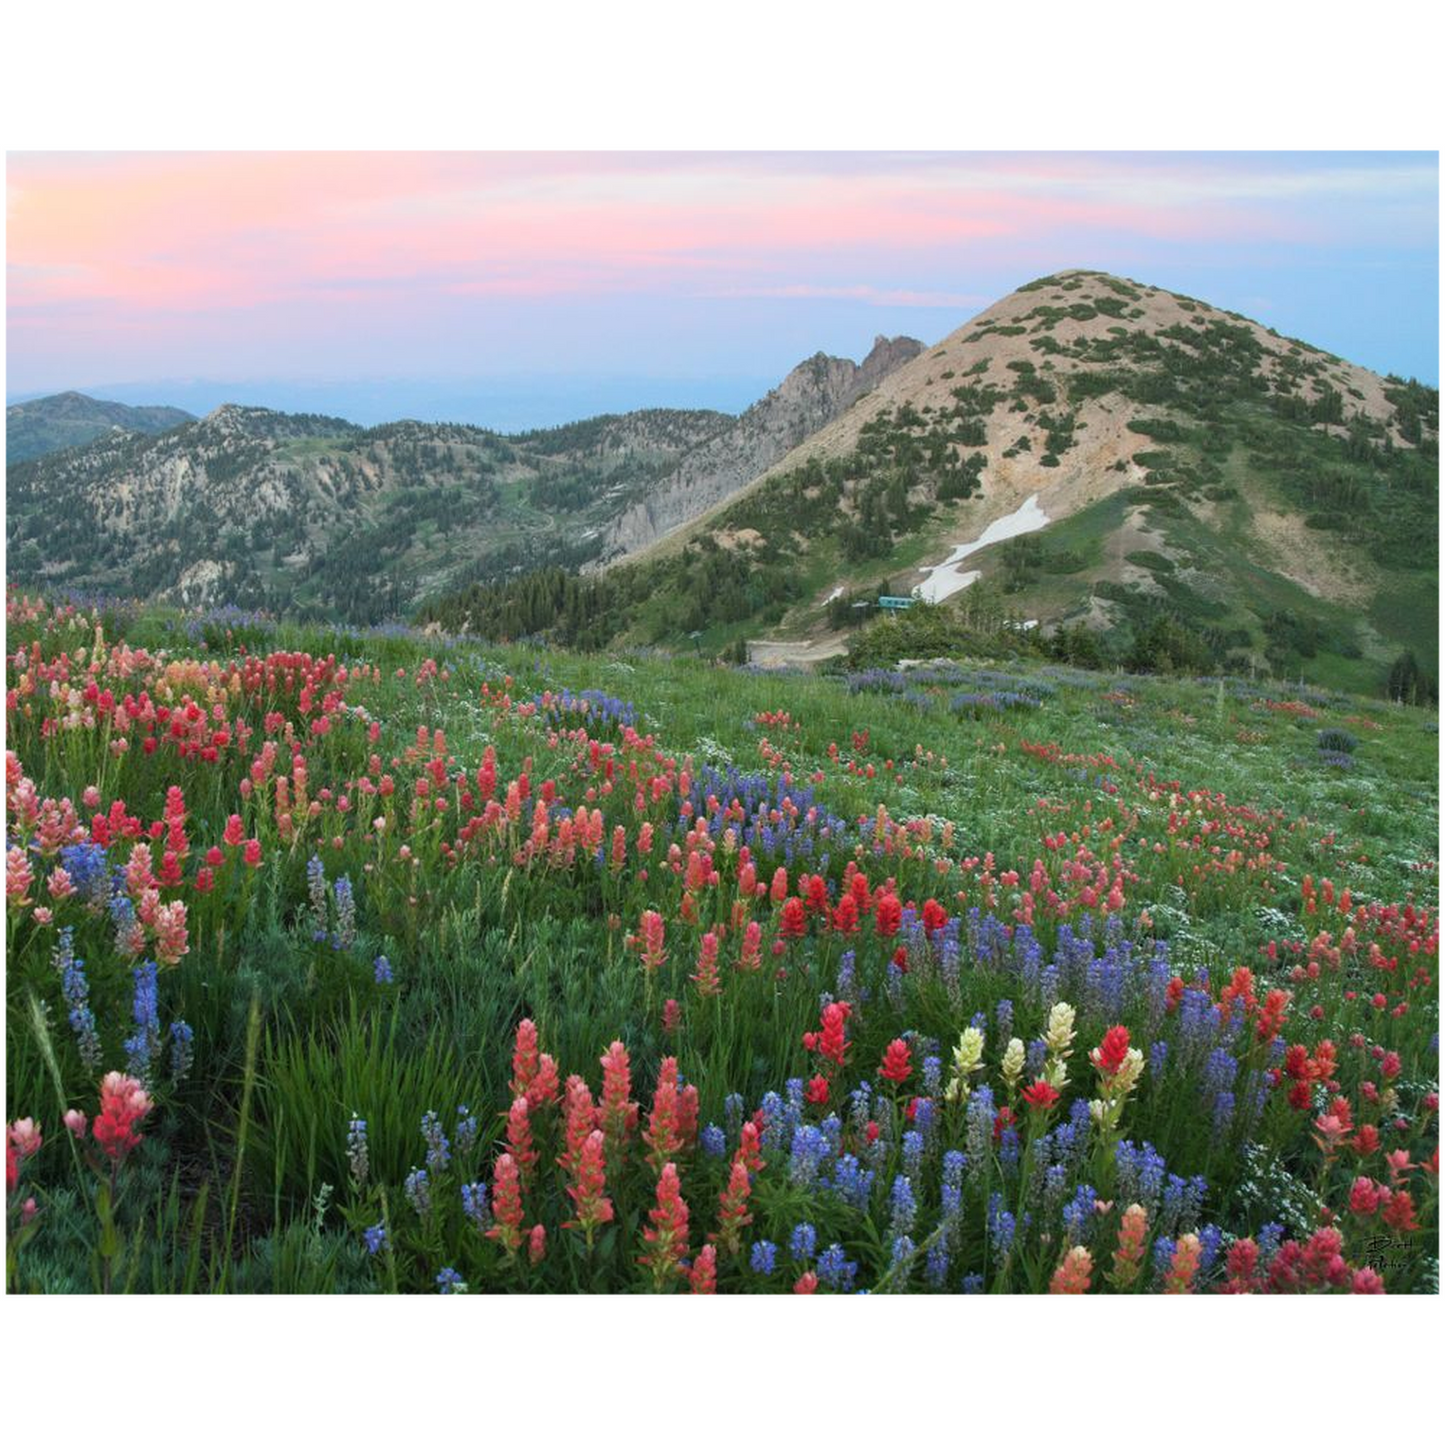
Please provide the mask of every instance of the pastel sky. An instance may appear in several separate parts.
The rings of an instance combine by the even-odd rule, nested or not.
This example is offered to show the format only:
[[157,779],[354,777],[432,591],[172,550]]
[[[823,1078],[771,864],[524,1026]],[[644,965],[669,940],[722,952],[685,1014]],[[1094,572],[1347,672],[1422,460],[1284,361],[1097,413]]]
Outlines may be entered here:
[[559,421],[600,409],[652,404],[744,406],[815,350],[861,357],[879,332],[935,341],[1021,282],[1070,265],[1105,269],[1201,297],[1377,369],[1438,381],[1438,158],[1436,154],[895,154],[721,153],[21,153],[8,156],[7,395],[12,398],[68,388],[202,409],[228,398],[328,410],[369,422],[407,414],[509,425]]

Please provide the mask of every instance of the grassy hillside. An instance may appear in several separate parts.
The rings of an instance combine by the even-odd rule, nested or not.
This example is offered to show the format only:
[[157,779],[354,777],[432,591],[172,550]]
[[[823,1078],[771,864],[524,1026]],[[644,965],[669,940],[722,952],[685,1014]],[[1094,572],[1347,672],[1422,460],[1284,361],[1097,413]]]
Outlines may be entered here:
[[[1230,1292],[1437,1289],[1437,742],[1435,714],[1326,690],[972,663],[831,677],[766,674],[634,651],[584,655],[379,629],[312,627],[131,608],[79,611],[9,598],[7,1100],[20,1119],[8,1283],[16,1291],[631,1291]],[[60,1117],[81,1109],[73,1148]]]

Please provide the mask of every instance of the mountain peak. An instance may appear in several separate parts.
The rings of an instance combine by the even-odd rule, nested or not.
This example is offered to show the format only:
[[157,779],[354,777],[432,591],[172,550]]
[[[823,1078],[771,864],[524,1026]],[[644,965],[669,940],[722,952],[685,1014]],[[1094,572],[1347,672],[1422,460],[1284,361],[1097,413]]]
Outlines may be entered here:
[[161,406],[133,406],[98,399],[75,390],[68,390],[57,394],[33,399],[6,407],[6,454],[8,463],[16,463],[87,443],[101,436],[129,433],[156,434],[193,420],[189,413],[176,408]]

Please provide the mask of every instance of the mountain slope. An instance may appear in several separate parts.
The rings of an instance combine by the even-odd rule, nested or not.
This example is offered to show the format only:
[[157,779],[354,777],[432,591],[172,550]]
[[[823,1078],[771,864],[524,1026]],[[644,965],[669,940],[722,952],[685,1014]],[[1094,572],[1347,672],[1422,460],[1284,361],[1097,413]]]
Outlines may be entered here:
[[[624,636],[654,642],[698,629],[713,648],[746,636],[813,637],[862,615],[879,589],[942,596],[946,611],[1037,621],[1045,632],[1078,620],[1112,636],[1119,654],[1159,616],[1173,617],[1202,639],[1219,665],[1316,672],[1323,679],[1366,686],[1402,647],[1415,647],[1433,668],[1435,642],[1438,392],[1382,377],[1202,302],[1102,273],[1075,271],[1041,279],[1011,294],[903,367],[733,497],[608,572],[592,593],[566,597],[554,621],[543,606],[522,609],[530,622],[582,641]],[[477,593],[436,614],[484,630],[517,598]],[[970,546],[966,570],[932,571]]]
[[601,560],[608,561],[643,548],[726,500],[847,409],[896,370],[923,352],[923,344],[909,337],[878,338],[862,364],[818,353],[795,368],[781,384],[744,412],[731,427],[685,456],[676,470],[615,520],[605,535]]
[[679,456],[713,436],[732,419],[716,412],[642,411],[509,439],[474,427],[403,422],[366,430],[336,418],[284,414],[254,407],[224,406],[200,420],[157,437],[113,434],[82,448],[11,467],[6,475],[13,577],[161,597],[192,605],[224,601],[369,622],[397,615],[430,590],[557,559],[581,562],[602,524],[651,480],[671,470]]
[[7,466],[66,448],[83,445],[115,430],[149,435],[159,433],[193,420],[191,414],[178,408],[161,406],[135,407],[94,398],[72,391],[6,406],[6,446]]
[[7,470],[8,530],[14,579],[151,595],[192,605],[228,602],[366,622],[399,615],[432,593],[511,576],[549,562],[575,568],[644,545],[739,487],[921,350],[916,341],[880,338],[862,364],[817,354],[739,418],[712,411],[645,410],[508,436],[473,427],[405,421],[366,430],[336,418],[292,415],[233,404],[155,438],[112,430],[84,447],[30,460]]

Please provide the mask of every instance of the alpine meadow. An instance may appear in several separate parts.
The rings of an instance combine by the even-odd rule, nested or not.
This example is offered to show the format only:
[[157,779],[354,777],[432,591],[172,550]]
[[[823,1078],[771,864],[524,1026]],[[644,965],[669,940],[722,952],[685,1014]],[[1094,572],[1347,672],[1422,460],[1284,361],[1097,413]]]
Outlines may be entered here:
[[[1334,181],[1307,157],[1087,157],[688,156],[324,155],[110,156],[83,179],[38,153],[20,158],[10,243],[29,267],[10,291],[47,329],[12,327],[6,482],[7,1289],[16,1293],[1438,1294],[1438,376],[1400,338],[1311,310],[1304,268],[1244,261],[1260,193],[1293,226],[1292,196]],[[377,420],[360,405],[362,378],[433,376],[459,335],[468,348],[446,395],[494,374],[528,370],[532,333],[578,404],[554,424],[517,426],[483,406]],[[1206,266],[1168,230],[1075,219],[1073,180],[1136,197],[1139,168],[1251,200]],[[251,329],[326,381],[336,414],[245,401],[199,405],[177,375],[263,387],[237,356]],[[588,413],[581,374],[623,365],[641,334],[658,339],[633,410]],[[188,242],[215,262],[192,304],[153,310],[144,267]],[[236,177],[234,192],[175,240],[171,204],[203,162]],[[1310,264],[1383,287],[1410,268],[1355,265],[1348,199]],[[80,215],[131,203],[112,264]],[[1392,328],[1437,305],[1434,274],[1400,286]],[[1402,160],[1358,154],[1372,185],[1425,186]],[[209,283],[252,308],[211,337]],[[764,375],[743,407],[713,381]],[[1059,267],[1031,279],[1014,257],[1039,252]],[[287,195],[286,226],[250,197]]]

